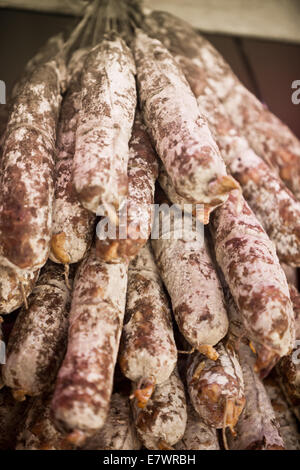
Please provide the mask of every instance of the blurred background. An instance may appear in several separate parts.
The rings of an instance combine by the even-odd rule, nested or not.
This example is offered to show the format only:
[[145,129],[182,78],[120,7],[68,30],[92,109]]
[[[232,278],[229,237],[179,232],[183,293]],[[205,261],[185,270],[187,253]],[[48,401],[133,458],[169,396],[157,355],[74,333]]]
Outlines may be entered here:
[[[147,0],[143,3],[149,8],[169,11],[190,22],[202,32],[224,56],[243,83],[300,137],[300,105],[293,104],[291,100],[292,90],[291,85],[294,80],[300,80],[300,0],[164,0]],[[47,39],[57,32],[71,28],[77,21],[76,16],[81,14],[87,2],[83,0],[0,0],[0,79],[5,81],[8,93],[28,60]]]

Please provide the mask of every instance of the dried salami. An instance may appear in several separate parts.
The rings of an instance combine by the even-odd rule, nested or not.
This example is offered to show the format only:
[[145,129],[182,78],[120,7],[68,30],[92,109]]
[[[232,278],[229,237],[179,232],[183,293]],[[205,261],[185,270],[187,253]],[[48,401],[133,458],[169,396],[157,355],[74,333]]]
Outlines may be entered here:
[[252,341],[257,352],[258,356],[256,368],[263,375],[267,373],[281,357],[289,353],[293,347],[295,335],[295,328],[294,315],[288,287],[285,275],[280,265],[272,243],[244,199],[240,195],[232,192],[224,205],[217,210],[211,225],[211,230],[213,237],[217,262],[221,268],[234,299],[241,313],[248,338]]
[[108,411],[112,390],[113,376],[121,333],[125,308],[127,280],[127,264],[107,264],[97,259],[94,246],[88,255],[83,261],[76,275],[69,319],[68,349],[59,372],[52,405],[55,421],[59,429],[71,434],[68,438],[76,443],[81,443],[85,438],[99,430],[104,424]]
[[173,333],[173,328],[169,303],[163,288],[153,257],[150,244],[147,244],[129,266],[126,313],[119,357],[119,361],[124,375],[135,383],[136,389],[134,393],[140,407],[144,407],[151,395],[156,385],[159,385],[167,380],[176,366],[177,356],[177,351]]
[[199,96],[198,101],[199,106],[206,114],[212,132],[215,137],[228,170],[241,185],[243,194],[249,205],[275,245],[279,259],[292,266],[298,266],[300,262],[300,204],[282,182],[278,176],[272,172],[268,166],[250,147],[246,139],[237,132],[223,105],[215,99],[214,94],[210,91],[205,95]]
[[183,437],[186,426],[187,418],[186,399],[183,385],[178,374],[175,370],[171,375],[168,380],[156,387],[154,392],[146,407],[142,409],[134,406],[134,410],[135,422],[139,438],[147,449],[159,449],[164,450],[168,449],[179,441]]
[[160,222],[162,228],[156,239],[152,236],[152,245],[155,257],[161,276],[170,296],[175,317],[180,330],[187,341],[196,349],[212,358],[216,357],[214,346],[226,335],[228,327],[228,321],[224,303],[222,289],[212,262],[203,233],[197,231],[193,225],[193,219],[189,219],[192,224],[183,224],[183,218],[175,212],[173,218],[170,211],[162,211]]
[[133,259],[149,238],[152,226],[154,195],[155,183],[158,172],[158,166],[157,157],[154,151],[139,112],[137,110],[135,118],[131,139],[129,143],[128,180],[128,193],[126,202],[121,211],[126,217],[121,229],[122,220],[119,221],[119,225],[114,238],[104,237],[98,237],[96,241],[96,246],[97,252],[101,258],[108,262],[117,262],[123,260]]
[[70,77],[67,93],[62,103],[57,135],[57,160],[55,168],[55,194],[54,201],[51,246],[50,257],[53,261],[65,264],[75,263],[81,260],[86,253],[92,241],[95,217],[92,213],[85,209],[80,203],[72,182],[72,176],[73,160],[75,149],[77,122],[81,104],[81,86],[80,82],[84,61],[89,49],[79,49],[72,56],[68,69],[68,73]]
[[225,201],[230,190],[237,187],[235,181],[227,175],[224,163],[220,155],[216,144],[211,135],[205,117],[199,113],[197,103],[182,73],[171,55],[160,41],[151,38],[138,29],[136,33],[133,47],[137,68],[137,79],[140,99],[143,115],[159,156],[162,160],[178,194],[193,202],[205,204],[210,210]]
[[54,153],[54,148],[56,133],[56,127],[61,99],[61,88],[65,75],[65,69],[64,60],[52,60],[36,68],[15,99],[14,104],[7,127],[2,159],[2,187],[0,207],[0,237],[2,248],[1,263],[18,269],[37,269],[44,265],[48,256],[52,218]]
[[12,388],[14,397],[19,400],[24,400],[26,395],[33,396],[39,395],[46,390],[55,378],[64,354],[66,345],[68,321],[67,317],[70,299],[70,294],[65,282],[64,271],[61,267],[49,262],[44,269],[37,284],[28,300],[28,309],[23,308],[19,314],[12,330],[8,344],[6,364],[3,368],[3,378],[6,385]]
[[136,105],[135,68],[133,59],[130,51],[123,40],[115,33],[108,33],[99,44],[92,49],[86,58],[81,81],[82,92],[81,97],[81,108],[79,114],[76,135],[76,146],[73,165],[74,175],[74,184],[80,200],[83,206],[94,213],[98,211],[99,206],[103,206],[106,211],[113,221],[117,221],[115,211],[118,210],[127,192],[127,167],[129,154],[128,145],[131,134]]
[[216,347],[218,355],[218,359],[214,361],[207,359],[199,353],[195,353],[189,360],[189,365],[187,371],[187,384],[191,402],[196,411],[206,424],[215,428],[224,428],[229,427],[233,433],[234,429],[245,404],[244,385],[242,373],[238,358],[236,351],[220,342]]
[[67,442],[63,434],[60,433],[54,426],[51,415],[51,406],[52,390],[38,397],[32,398],[29,403],[27,416],[25,422],[20,431],[17,437],[17,441],[16,450],[73,450],[73,446]]

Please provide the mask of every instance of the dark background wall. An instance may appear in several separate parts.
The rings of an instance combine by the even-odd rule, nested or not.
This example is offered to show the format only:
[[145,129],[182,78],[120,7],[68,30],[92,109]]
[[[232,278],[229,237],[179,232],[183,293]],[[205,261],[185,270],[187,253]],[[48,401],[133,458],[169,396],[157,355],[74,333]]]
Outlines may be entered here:
[[[300,80],[300,45],[235,37],[206,34],[206,36],[224,56],[245,85],[267,104],[271,110],[290,126],[293,131],[300,137],[300,105],[292,105],[291,96],[292,92],[291,83],[296,79]],[[63,30],[68,30],[76,23],[76,19],[66,16],[43,14],[12,10],[0,10],[0,79],[6,81],[8,93],[27,61],[50,36]]]

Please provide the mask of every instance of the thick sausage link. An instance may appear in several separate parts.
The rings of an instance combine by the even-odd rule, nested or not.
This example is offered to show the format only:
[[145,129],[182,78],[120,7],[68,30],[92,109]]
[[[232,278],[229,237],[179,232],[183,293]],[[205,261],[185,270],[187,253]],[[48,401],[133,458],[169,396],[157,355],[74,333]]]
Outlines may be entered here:
[[128,192],[126,204],[121,211],[126,215],[125,233],[121,235],[121,230],[116,232],[116,236],[112,239],[108,237],[100,237],[101,231],[96,241],[97,254],[107,262],[118,262],[125,260],[133,259],[145,244],[149,238],[152,226],[154,195],[155,183],[158,172],[158,163],[156,154],[153,149],[140,115],[137,110],[135,118],[131,139],[129,143],[128,180]]
[[0,207],[0,223],[1,263],[20,269],[34,270],[43,266],[48,258],[52,220],[52,207],[54,191],[54,148],[56,136],[56,128],[61,100],[62,85],[66,74],[64,59],[55,59],[37,67],[16,96],[7,127],[2,159],[2,189]]
[[281,266],[286,276],[288,284],[290,284],[296,287],[298,286],[297,271],[297,269],[290,266],[286,264],[281,262]]
[[104,37],[103,41],[89,52],[85,62],[81,83],[82,89],[81,104],[76,135],[76,148],[74,158],[74,184],[80,200],[83,206],[95,213],[101,204],[114,221],[115,214],[127,193],[127,167],[129,154],[128,145],[131,134],[136,104],[135,68],[133,59],[130,51],[123,40],[114,32]]
[[152,238],[152,245],[156,261],[162,278],[170,296],[173,310],[177,323],[182,334],[193,347],[213,358],[215,354],[213,347],[226,335],[228,327],[228,321],[224,303],[223,292],[211,259],[203,234],[186,222],[182,230],[183,219],[175,213],[170,222],[169,212],[165,211],[160,213],[161,230],[157,239]]
[[233,192],[223,206],[217,209],[210,228],[213,236],[216,256],[217,261],[221,268],[234,299],[241,313],[248,338],[252,341],[258,354],[256,367],[263,375],[267,373],[281,357],[289,353],[293,347],[295,335],[295,326],[293,309],[285,275],[279,263],[274,246],[246,202],[240,195]]
[[226,200],[228,192],[237,186],[232,177],[226,175],[226,169],[216,144],[211,135],[205,117],[199,113],[197,103],[182,73],[171,55],[160,41],[151,38],[142,32],[137,30],[133,47],[137,68],[137,78],[143,115],[159,156],[162,160],[178,194],[193,202],[206,204],[210,210]]
[[197,412],[206,424],[215,428],[224,428],[229,427],[232,432],[245,405],[244,385],[242,373],[237,354],[233,348],[225,347],[221,341],[216,347],[219,358],[215,361],[207,359],[199,353],[195,353],[189,360],[189,366],[187,372],[187,384],[192,404]]
[[210,209],[206,205],[200,204],[196,205],[192,203],[185,198],[179,195],[176,191],[170,177],[168,175],[163,165],[160,165],[158,181],[169,201],[178,206],[181,210],[186,212],[195,216],[200,223],[201,221],[204,225],[208,224],[210,215]]
[[70,294],[65,282],[64,271],[62,267],[49,262],[44,269],[37,284],[28,300],[28,309],[23,308],[18,316],[10,336],[7,351],[7,360],[3,370],[3,377],[6,385],[12,388],[14,396],[21,401],[27,395],[32,396],[39,395],[48,388],[55,378],[65,351],[68,323],[67,319],[70,299]]
[[126,315],[119,357],[119,361],[124,375],[136,384],[135,395],[139,402],[139,406],[144,407],[155,386],[167,380],[175,367],[177,359],[177,351],[173,333],[171,314],[168,300],[164,291],[149,243],[141,250],[139,255],[129,264]]
[[60,34],[50,37],[46,42],[28,62],[25,67],[21,74],[20,78],[16,82],[12,90],[11,95],[10,104],[20,92],[34,70],[38,67],[44,64],[56,56],[62,49],[64,44],[63,35],[62,33],[58,33]]
[[187,416],[186,400],[185,396],[184,387],[176,370],[174,371],[167,381],[157,386],[153,394],[146,407],[142,409],[138,408],[134,405],[135,422],[139,438],[147,449],[168,449],[179,441],[183,436],[186,428]]
[[104,425],[108,411],[112,390],[113,377],[125,311],[127,280],[127,264],[107,264],[97,259],[94,246],[83,261],[76,275],[69,319],[68,347],[66,355],[58,375],[52,406],[56,423],[60,429],[72,434],[69,439],[74,439],[77,443],[97,431]]
[[55,177],[56,175],[51,245],[50,257],[53,261],[65,264],[75,263],[81,260],[86,253],[91,243],[92,239],[95,217],[92,213],[86,210],[81,204],[72,183],[72,176],[73,160],[75,149],[77,121],[80,109],[81,99],[80,101],[81,89],[80,80],[84,63],[88,50],[86,49],[79,49],[72,56],[68,69],[68,73],[70,76],[67,93],[63,100],[62,105],[58,128],[57,145],[57,161],[55,169]]

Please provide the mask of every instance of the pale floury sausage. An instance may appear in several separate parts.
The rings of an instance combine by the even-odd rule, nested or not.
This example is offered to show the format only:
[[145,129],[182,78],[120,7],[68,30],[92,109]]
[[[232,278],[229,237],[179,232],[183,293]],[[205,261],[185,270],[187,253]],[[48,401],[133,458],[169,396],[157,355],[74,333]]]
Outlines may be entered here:
[[228,427],[233,431],[245,404],[244,385],[242,373],[238,357],[236,351],[220,342],[216,347],[218,354],[218,359],[215,361],[208,359],[199,353],[195,353],[189,360],[189,366],[187,370],[187,385],[192,405],[206,424],[215,428],[224,428]]
[[280,433],[283,439],[285,448],[287,450],[300,450],[300,435],[297,421],[290,408],[279,385],[274,377],[268,377],[264,382],[265,388],[272,405],[276,418],[280,426]]
[[81,87],[80,80],[84,62],[89,49],[79,49],[72,56],[68,69],[69,80],[67,93],[63,100],[58,127],[56,148],[57,148],[55,172],[55,190],[50,258],[54,261],[66,264],[78,262],[83,258],[91,244],[94,226],[95,216],[81,205],[72,183],[72,176],[73,158],[75,150],[76,132],[78,115],[80,110],[80,101]]
[[65,282],[64,271],[62,267],[49,262],[43,270],[38,282],[28,300],[28,310],[24,307],[19,314],[12,330],[8,344],[6,364],[3,368],[3,377],[6,385],[12,388],[15,398],[19,400],[24,399],[26,395],[33,396],[39,395],[46,390],[55,378],[64,354],[66,345],[68,322],[68,313],[70,301],[70,293]]
[[296,334],[296,342],[293,351],[288,355],[282,358],[278,363],[276,368],[283,388],[288,397],[295,403],[300,402],[300,353],[299,349],[300,341],[300,295],[295,286],[289,285],[291,301],[292,300],[295,318]]
[[52,406],[55,420],[59,428],[71,434],[70,439],[77,443],[98,430],[104,425],[108,411],[112,390],[113,377],[125,311],[127,280],[127,264],[107,264],[97,258],[93,246],[90,253],[83,261],[76,275],[69,319],[68,347],[66,355],[58,375]]
[[169,449],[183,437],[186,426],[187,418],[187,414],[186,401],[184,387],[176,370],[171,375],[168,380],[156,387],[154,393],[145,408],[141,409],[134,405],[135,422],[139,438],[147,449]]
[[232,188],[236,188],[236,183],[232,178],[226,175],[226,169],[216,144],[211,135],[205,118],[199,112],[196,100],[191,91],[182,73],[171,55],[160,41],[151,38],[139,30],[137,30],[133,46],[137,69],[137,79],[140,99],[143,116],[153,140],[159,156],[162,160],[177,192],[190,201],[205,204],[210,210],[226,200],[227,194]]
[[139,111],[137,110],[129,146],[128,177],[128,192],[125,206],[122,211],[126,217],[125,224],[119,219],[119,224],[113,238],[105,237],[96,239],[96,248],[99,256],[108,262],[118,262],[125,260],[133,259],[145,244],[149,238],[152,226],[155,183],[158,172],[158,163],[156,154],[152,146],[144,124],[143,123]]
[[76,134],[76,147],[73,166],[74,172],[74,184],[80,200],[84,207],[96,213],[101,204],[113,221],[117,218],[114,210],[118,210],[127,193],[127,167],[129,154],[128,145],[131,134],[136,105],[135,66],[131,53],[123,40],[115,33],[109,33],[100,43],[91,50],[85,61],[81,82],[81,106]]
[[173,212],[174,217],[167,211],[161,211],[160,223],[161,227],[158,239],[152,238],[152,245],[157,265],[171,299],[173,311],[178,325],[181,332],[188,342],[196,349],[212,358],[216,356],[213,346],[219,342],[227,333],[228,321],[224,303],[223,292],[210,256],[207,245],[200,227],[198,231],[189,222],[193,223],[193,219],[186,219],[184,227],[182,217]]
[[150,243],[148,243],[140,252],[138,256],[129,264],[126,315],[119,357],[120,365],[125,376],[135,383],[135,395],[141,407],[145,406],[155,387],[168,379],[177,364],[177,350],[174,338],[170,306],[160,278],[159,273],[154,261]]
[[61,100],[62,87],[66,74],[64,59],[60,57],[37,67],[16,96],[7,127],[2,159],[2,188],[0,208],[0,217],[1,262],[17,269],[35,270],[44,265],[48,257],[51,232],[52,216],[52,207],[54,191],[54,150],[56,135],[56,128]]
[[234,299],[241,313],[248,338],[252,341],[257,352],[258,356],[256,367],[264,376],[281,357],[290,353],[293,347],[295,336],[295,326],[293,309],[285,275],[278,260],[273,244],[256,218],[245,200],[237,192],[232,192],[227,201],[222,207],[218,208],[211,224],[211,230],[213,237],[217,262],[221,268]]

